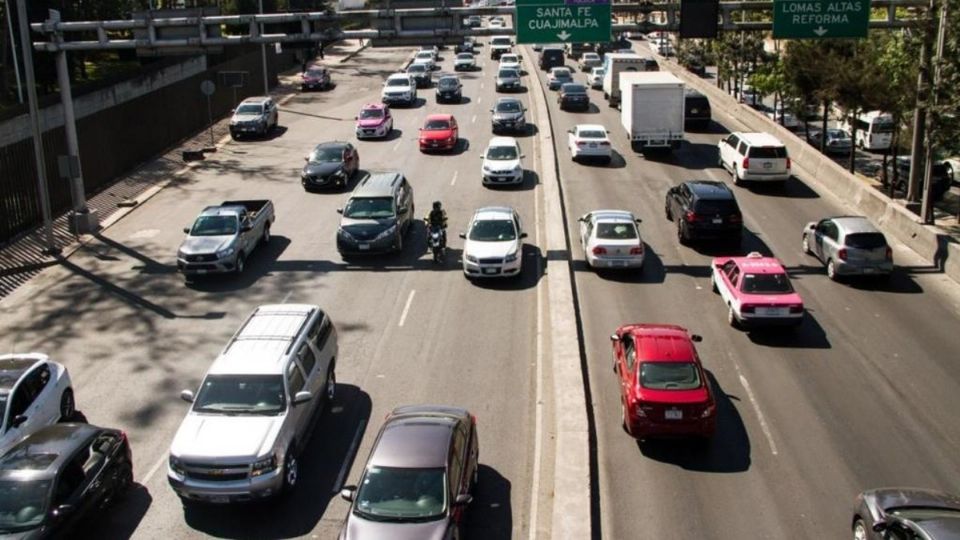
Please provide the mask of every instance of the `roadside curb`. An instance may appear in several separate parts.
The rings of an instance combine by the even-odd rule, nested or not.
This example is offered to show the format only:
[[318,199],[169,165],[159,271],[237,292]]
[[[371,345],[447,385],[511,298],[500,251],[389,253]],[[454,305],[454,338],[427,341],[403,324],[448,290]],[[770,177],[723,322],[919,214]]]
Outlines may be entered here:
[[549,113],[542,87],[527,48],[521,50],[527,66],[533,66],[528,72],[528,89],[535,108],[540,149],[540,185],[543,190],[545,230],[544,263],[548,289],[550,356],[554,381],[554,430],[556,434],[553,501],[550,537],[561,539],[587,539],[592,537],[590,454],[590,433],[587,413],[586,386],[581,363],[582,346],[575,307],[575,298],[558,172]]

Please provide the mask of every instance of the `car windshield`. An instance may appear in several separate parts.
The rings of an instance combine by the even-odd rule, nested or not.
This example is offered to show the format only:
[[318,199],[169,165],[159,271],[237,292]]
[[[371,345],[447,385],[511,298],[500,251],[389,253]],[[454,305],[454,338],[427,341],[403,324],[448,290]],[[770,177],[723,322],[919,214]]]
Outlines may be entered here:
[[567,84],[562,87],[563,92],[566,94],[586,94],[587,92],[585,86],[578,84]]
[[498,46],[510,45],[510,38],[502,37],[496,37],[491,40],[491,45]]
[[588,60],[592,61],[599,60],[599,56],[595,53],[585,53],[583,56],[584,60]]
[[379,119],[384,117],[384,111],[381,109],[365,109],[360,112],[360,119]]
[[503,55],[501,58],[500,62],[503,63],[516,63],[519,61],[517,56],[513,55]]
[[516,231],[513,221],[508,219],[502,220],[497,219],[495,220],[481,220],[475,221],[469,235],[469,239],[475,241],[488,242],[511,241],[516,239]]
[[664,390],[690,390],[699,388],[701,384],[700,374],[695,364],[688,362],[642,362],[640,368],[640,384],[646,388]]
[[0,533],[10,533],[32,529],[37,527],[44,521],[52,484],[51,480],[19,481],[5,481],[0,481]]
[[517,71],[513,69],[501,69],[498,73],[498,77],[503,78],[515,78],[520,76]]
[[389,197],[356,197],[349,200],[343,212],[344,217],[356,219],[372,219],[393,217],[395,215],[393,198]]
[[421,59],[432,59],[434,54],[430,51],[420,51],[416,56],[416,58]]
[[402,468],[369,466],[366,471],[355,498],[356,502],[355,512],[367,519],[378,521],[428,521],[441,518],[445,515],[446,503],[445,473],[443,468]]
[[513,113],[521,111],[521,106],[519,102],[513,101],[501,101],[496,104],[495,108],[496,112],[500,112]]
[[579,131],[579,137],[585,139],[606,139],[606,131],[588,129],[584,129]]
[[742,279],[741,288],[742,292],[754,294],[786,294],[794,292],[786,274],[780,273],[771,273],[769,274],[745,274]]
[[457,55],[457,59],[466,60],[471,60],[473,59],[473,55],[469,53],[461,53]]
[[197,218],[190,232],[190,236],[218,236],[233,235],[237,233],[238,221],[236,216],[230,215],[224,216],[201,216]]
[[563,79],[571,78],[571,75],[569,71],[565,69],[561,69],[563,70],[555,70],[553,73],[554,78]]
[[828,129],[827,131],[828,137],[836,139],[848,139],[849,135],[845,131],[838,129]]
[[314,150],[309,157],[309,162],[341,162],[343,152],[342,148],[334,147],[322,147],[314,149]]
[[258,104],[242,104],[237,107],[236,112],[238,114],[261,114],[262,110],[262,106]]
[[392,79],[388,79],[386,85],[394,87],[406,87],[410,85],[409,81],[404,78],[396,78]]
[[445,130],[450,129],[450,125],[448,121],[439,119],[437,120],[428,120],[424,126],[424,130],[430,131],[431,130]]
[[456,88],[459,82],[457,78],[441,78],[438,82],[438,87],[443,88]]
[[324,70],[318,69],[310,69],[306,71],[306,75],[310,77],[312,77],[319,78],[324,76],[325,72]]
[[636,227],[633,223],[606,223],[602,222],[597,224],[596,235],[597,239],[623,240],[634,239],[638,238]]
[[285,411],[285,398],[282,375],[208,375],[204,380],[194,403],[193,412],[215,413],[231,415],[236,414],[257,414],[274,415]]
[[421,73],[426,71],[426,65],[424,64],[413,64],[406,70],[410,73]]
[[874,249],[888,246],[883,233],[857,233],[855,234],[850,234],[845,237],[845,243],[847,247],[857,249]]
[[513,160],[518,159],[518,152],[516,146],[490,146],[487,151],[486,158],[490,160]]

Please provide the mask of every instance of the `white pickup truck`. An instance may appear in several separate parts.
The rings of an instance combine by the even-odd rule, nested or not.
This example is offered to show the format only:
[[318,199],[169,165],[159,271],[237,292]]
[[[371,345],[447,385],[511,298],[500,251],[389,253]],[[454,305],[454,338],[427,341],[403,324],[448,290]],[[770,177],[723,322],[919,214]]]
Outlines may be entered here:
[[208,274],[233,272],[239,274],[243,272],[246,259],[259,244],[268,242],[270,238],[270,228],[275,219],[274,207],[270,200],[248,200],[244,201],[226,201],[218,206],[205,207],[191,226],[182,229],[187,236],[178,248],[177,259],[178,270],[186,277]]

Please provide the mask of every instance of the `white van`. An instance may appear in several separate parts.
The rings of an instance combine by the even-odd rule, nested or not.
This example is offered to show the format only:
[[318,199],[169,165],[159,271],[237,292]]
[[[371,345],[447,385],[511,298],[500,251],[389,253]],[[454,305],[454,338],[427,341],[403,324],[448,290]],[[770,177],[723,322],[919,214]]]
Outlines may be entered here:
[[618,107],[620,103],[620,73],[624,71],[630,71],[639,72],[647,70],[647,59],[644,58],[634,53],[610,53],[605,55],[603,64],[604,74],[603,85],[604,99],[607,100],[610,107]]
[[[855,145],[861,149],[882,151],[891,148],[893,132],[895,127],[893,118],[891,114],[878,111],[870,111],[859,114],[854,121],[856,126]],[[841,122],[840,127],[851,133],[855,132],[848,116]]]

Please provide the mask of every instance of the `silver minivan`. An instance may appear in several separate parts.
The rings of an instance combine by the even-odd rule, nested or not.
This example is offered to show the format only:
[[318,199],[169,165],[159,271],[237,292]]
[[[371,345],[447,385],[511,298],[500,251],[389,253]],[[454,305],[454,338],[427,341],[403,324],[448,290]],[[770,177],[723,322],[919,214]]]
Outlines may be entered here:
[[893,269],[892,251],[884,236],[867,218],[860,216],[842,216],[822,219],[818,222],[811,222],[803,229],[802,248],[805,253],[815,255],[826,265],[828,277],[834,281],[844,275],[889,275]]

